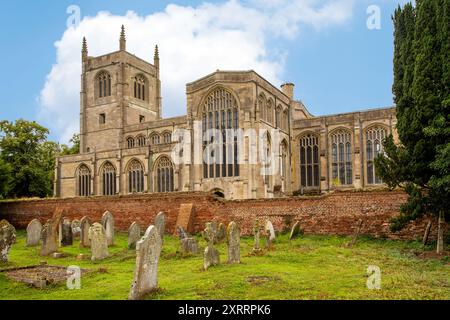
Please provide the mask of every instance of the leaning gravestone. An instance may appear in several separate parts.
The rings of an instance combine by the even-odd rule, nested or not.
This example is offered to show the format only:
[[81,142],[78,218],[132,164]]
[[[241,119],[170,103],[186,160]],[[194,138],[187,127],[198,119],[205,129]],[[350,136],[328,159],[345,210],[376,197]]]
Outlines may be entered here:
[[199,253],[199,249],[197,240],[194,238],[185,238],[181,240],[181,244],[182,252],[186,254],[192,254],[196,255]]
[[162,241],[157,229],[155,226],[150,226],[147,230],[143,238],[136,244],[136,265],[134,274],[134,278],[129,295],[129,300],[136,300],[140,299],[145,295],[157,289],[158,283],[158,265],[162,247]]
[[271,221],[267,220],[266,224],[265,225],[265,231],[266,247],[271,247],[272,243],[274,242],[276,238],[275,231],[273,225]]
[[72,226],[72,231],[73,237],[74,239],[78,239],[80,237],[81,229],[81,222],[78,220],[73,220],[72,223],[71,228]]
[[154,225],[157,229],[158,230],[158,234],[160,235],[162,240],[164,239],[165,231],[166,220],[166,216],[164,212],[161,212],[156,216]]
[[8,221],[4,220],[0,221],[0,262],[6,263],[8,262],[8,258],[9,252],[13,244],[15,243],[16,239],[16,231],[14,227]]
[[26,231],[27,232],[26,245],[28,247],[33,247],[39,245],[39,244],[41,237],[42,229],[43,227],[40,221],[36,219],[33,219],[28,225]]
[[94,261],[98,260],[102,260],[108,257],[108,245],[105,228],[99,223],[94,223],[89,230],[89,237],[91,244],[91,249],[92,255],[91,260]]
[[222,242],[226,237],[226,228],[224,224],[222,223],[220,223],[218,228],[216,237],[217,242]]
[[80,222],[80,247],[85,248],[90,247],[89,232],[90,227],[91,225],[90,221],[87,217],[83,217]]
[[290,240],[291,240],[295,238],[300,235],[301,231],[300,226],[300,222],[298,222],[300,221],[296,222],[292,228],[290,235]]
[[61,221],[63,213],[61,210],[57,210],[51,219],[47,221],[43,228],[41,237],[42,241],[41,254],[43,256],[48,256],[56,252],[57,252],[59,243],[59,237],[58,232],[61,225]]
[[115,234],[114,227],[114,219],[112,214],[108,211],[106,212],[105,212],[102,218],[102,224],[105,229],[107,240],[108,246],[110,246],[114,245],[114,232]]
[[215,237],[215,233],[212,227],[212,223],[207,223],[204,231],[203,234],[208,243],[206,250],[205,248],[204,257],[204,270],[207,270],[209,267],[214,266],[220,264],[220,256],[218,251],[214,247]]
[[61,246],[67,247],[68,246],[72,246],[73,244],[73,239],[72,224],[70,220],[68,219],[64,219],[62,225],[61,229],[62,233],[61,240]]
[[189,236],[185,230],[181,227],[179,227],[181,226],[177,227],[177,231],[179,236],[181,240],[188,238],[189,238]]
[[141,238],[141,231],[140,226],[136,223],[138,222],[133,222],[128,231],[128,249],[136,249],[136,245],[137,243]]
[[236,223],[235,222],[231,222],[228,227],[227,231],[228,247],[228,263],[231,264],[240,263],[240,232],[238,227]]

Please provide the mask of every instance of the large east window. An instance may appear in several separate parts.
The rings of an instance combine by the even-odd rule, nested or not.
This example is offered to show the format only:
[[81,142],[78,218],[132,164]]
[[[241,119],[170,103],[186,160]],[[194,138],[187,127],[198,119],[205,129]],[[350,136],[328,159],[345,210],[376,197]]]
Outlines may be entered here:
[[237,102],[233,95],[226,90],[221,88],[216,90],[209,95],[203,107],[202,125],[203,131],[203,148],[205,156],[203,167],[203,175],[205,179],[229,177],[237,177],[240,175],[238,141],[236,131],[239,127],[239,115]]

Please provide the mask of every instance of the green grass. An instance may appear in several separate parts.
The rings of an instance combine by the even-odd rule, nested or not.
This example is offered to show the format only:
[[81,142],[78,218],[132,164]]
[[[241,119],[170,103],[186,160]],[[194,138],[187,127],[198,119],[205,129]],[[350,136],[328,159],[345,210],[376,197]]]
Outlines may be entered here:
[[[422,250],[420,243],[368,239],[362,238],[353,249],[345,248],[350,238],[309,236],[289,242],[286,236],[281,236],[273,249],[260,256],[251,256],[253,238],[243,238],[241,245],[241,265],[226,265],[226,244],[218,245],[222,264],[207,271],[201,271],[203,259],[201,255],[184,257],[178,252],[178,239],[166,236],[159,267],[159,280],[160,292],[148,299],[192,300],[239,299],[286,299],[290,300],[313,299],[450,299],[450,266],[448,257],[440,260],[433,259],[425,260],[416,257],[414,253]],[[79,249],[77,241],[71,248],[62,248],[62,252],[68,254],[67,258],[57,260],[39,257],[39,248],[25,248],[25,233],[19,232],[17,241],[10,253],[10,264],[0,265],[0,269],[35,265],[46,260],[49,265],[76,266],[96,271],[100,268],[106,268],[107,273],[95,272],[83,277],[81,290],[67,290],[65,284],[55,285],[41,290],[8,280],[4,274],[0,272],[0,299],[5,300],[15,299],[20,300],[115,300],[127,299],[134,271],[135,252],[126,250],[127,234],[117,234],[115,247],[110,248],[111,258],[94,264],[90,260],[79,262],[75,258],[78,253],[89,255],[89,249]],[[382,273],[382,290],[367,290],[367,268],[370,265],[380,266]],[[252,277],[268,277],[268,281],[250,281]],[[199,238],[201,246],[205,246],[205,242]]]

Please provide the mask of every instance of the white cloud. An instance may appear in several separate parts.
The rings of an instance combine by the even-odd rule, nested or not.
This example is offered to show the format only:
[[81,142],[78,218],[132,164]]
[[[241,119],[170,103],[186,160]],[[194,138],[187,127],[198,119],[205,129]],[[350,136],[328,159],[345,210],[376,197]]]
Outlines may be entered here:
[[152,62],[155,43],[160,47],[164,116],[173,116],[185,114],[186,107],[185,96],[185,84],[217,70],[246,70],[253,69],[278,86],[281,82],[285,63],[285,54],[275,49],[269,49],[268,41],[269,37],[294,38],[303,24],[310,25],[318,29],[347,21],[351,16],[353,0],[266,0],[260,1],[250,0],[243,3],[236,0],[231,0],[218,4],[205,3],[197,7],[187,7],[170,4],[163,12],[157,12],[147,16],[140,16],[132,11],[123,16],[116,16],[106,12],[100,12],[94,17],[85,17],[77,27],[67,29],[60,40],[56,42],[57,60],[48,76],[40,97],[39,119],[64,143],[79,129],[79,101],[81,62],[81,38],[87,36],[90,56],[95,56],[118,50],[118,39],[121,25],[125,24],[127,35],[127,50],[148,61]]

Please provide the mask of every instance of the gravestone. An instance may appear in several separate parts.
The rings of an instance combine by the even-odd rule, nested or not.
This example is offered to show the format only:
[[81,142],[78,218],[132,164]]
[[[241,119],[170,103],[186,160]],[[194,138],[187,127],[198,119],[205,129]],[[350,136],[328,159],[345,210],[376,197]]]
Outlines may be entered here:
[[182,240],[188,238],[189,238],[189,236],[183,228],[184,227],[178,226],[177,229],[178,234],[180,239]]
[[87,217],[83,217],[80,222],[80,247],[86,247],[84,248],[90,247],[89,232],[90,227],[91,225],[90,221]]
[[102,224],[105,230],[108,246],[110,246],[114,245],[114,236],[115,232],[114,227],[114,218],[112,214],[108,211],[106,212],[105,212],[102,218]]
[[239,264],[240,262],[240,232],[238,227],[236,223],[235,222],[231,222],[228,227],[227,231],[228,249],[228,263],[231,264]]
[[203,235],[208,244],[206,250],[205,248],[204,257],[204,270],[207,270],[209,267],[214,266],[220,264],[220,256],[218,251],[214,247],[215,238],[215,234],[211,223],[207,223]]
[[4,220],[0,221],[0,262],[6,263],[8,262],[8,258],[9,252],[13,244],[15,243],[16,239],[16,231],[14,227],[8,221]]
[[47,221],[43,228],[41,238],[42,242],[41,253],[42,256],[48,256],[58,251],[59,243],[59,237],[58,232],[60,228],[63,211],[61,210],[57,210],[51,219]]
[[186,254],[193,254],[197,255],[199,253],[199,249],[197,240],[194,238],[185,238],[181,240],[181,244],[182,252]]
[[220,223],[218,228],[216,238],[218,243],[222,242],[226,237],[226,228],[224,224],[222,223]]
[[254,246],[253,250],[254,252],[258,252],[261,251],[260,244],[260,224],[259,219],[256,219],[255,222],[253,230],[254,238]]
[[93,261],[102,260],[108,257],[108,245],[105,228],[99,223],[94,223],[89,230],[89,238],[91,245],[91,249],[92,255],[91,260]]
[[33,219],[28,225],[26,231],[27,232],[26,245],[28,247],[33,247],[39,245],[39,244],[41,237],[42,229],[43,227],[41,223],[38,219]]
[[273,225],[271,221],[267,220],[265,226],[265,231],[266,247],[271,247],[276,238],[275,231]]
[[297,237],[301,234],[300,222],[298,222],[300,221],[296,222],[292,228],[290,235],[290,237],[289,239],[291,240]]
[[81,229],[81,222],[78,220],[73,220],[72,223],[71,228],[72,226],[72,231],[73,237],[74,239],[78,239],[80,237]]
[[158,233],[161,237],[162,241],[164,239],[165,231],[166,220],[166,216],[164,212],[160,212],[156,217],[154,226],[157,228],[158,232]]
[[70,220],[66,218],[65,218],[62,223],[61,232],[62,230],[61,242],[61,246],[65,247],[67,246],[71,246],[73,245],[73,241],[72,224]]
[[138,222],[133,222],[133,223],[130,227],[128,233],[128,249],[136,249],[136,245],[137,243],[141,238],[141,231],[140,226],[136,223]]
[[136,263],[134,277],[129,296],[129,300],[137,300],[143,298],[143,296],[157,289],[158,285],[158,265],[162,247],[162,241],[157,229],[155,226],[150,226],[147,230],[143,238],[136,244]]

